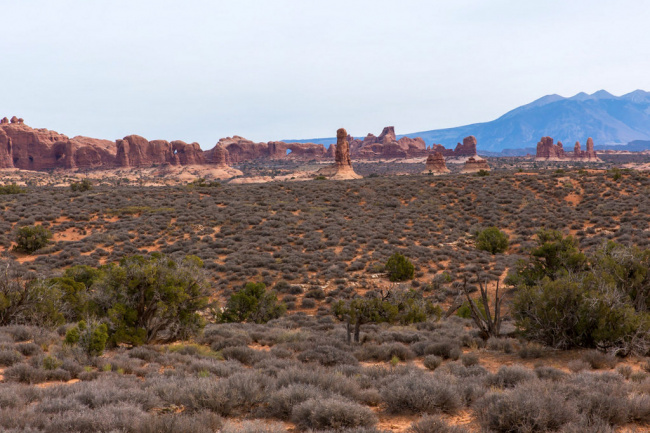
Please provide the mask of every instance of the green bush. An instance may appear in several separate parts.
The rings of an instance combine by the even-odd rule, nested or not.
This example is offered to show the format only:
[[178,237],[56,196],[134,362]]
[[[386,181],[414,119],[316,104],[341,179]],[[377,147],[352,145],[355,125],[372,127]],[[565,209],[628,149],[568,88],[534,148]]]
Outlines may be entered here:
[[490,227],[479,232],[476,238],[476,248],[480,250],[486,251],[492,254],[503,253],[508,249],[509,242],[508,235],[495,227]]
[[83,192],[91,190],[93,188],[93,184],[91,180],[87,178],[86,178],[78,182],[71,182],[70,185],[70,189],[75,192]]
[[69,345],[78,345],[88,356],[101,356],[105,348],[109,336],[108,333],[108,328],[106,324],[94,323],[88,324],[82,320],[78,324],[67,331],[64,342]]
[[11,183],[13,184],[1,185],[0,188],[0,195],[22,194],[27,192],[27,190],[19,186],[15,183]]
[[231,296],[227,303],[225,308],[221,315],[220,320],[224,322],[244,322],[265,323],[272,319],[282,316],[286,311],[286,305],[278,301],[277,294],[273,291],[267,291],[265,283],[255,283],[249,282],[240,290]]
[[50,231],[41,225],[37,225],[33,226],[25,226],[17,229],[15,238],[16,246],[14,247],[16,251],[24,252],[30,254],[46,246],[52,237],[52,235]]
[[189,256],[179,262],[154,253],[150,258],[136,255],[123,258],[119,264],[106,267],[103,274],[91,287],[93,295],[91,301],[98,316],[106,318],[112,344],[123,343],[134,345],[146,343],[162,343],[185,339],[197,334],[205,324],[201,312],[209,307],[210,286],[202,270],[203,262],[195,256]]
[[643,355],[650,351],[650,314],[647,309],[650,304],[650,280],[649,263],[650,252],[633,249],[612,243],[605,245],[588,258],[578,251],[573,240],[551,232],[551,236],[541,236],[541,246],[532,252],[530,261],[519,265],[516,272],[507,279],[516,288],[512,311],[518,326],[527,337],[557,348],[582,347],[596,348],[625,355],[634,352]]
[[406,257],[396,251],[385,264],[385,270],[387,271],[390,281],[393,282],[406,281],[414,278],[415,267]]

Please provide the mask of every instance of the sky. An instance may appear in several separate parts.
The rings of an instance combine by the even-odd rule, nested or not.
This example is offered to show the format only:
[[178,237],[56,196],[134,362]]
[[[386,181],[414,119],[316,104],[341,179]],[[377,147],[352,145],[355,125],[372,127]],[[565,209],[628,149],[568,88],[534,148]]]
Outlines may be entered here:
[[639,0],[548,0],[534,1],[512,0],[183,0],[91,0],[7,0],[0,2],[0,117],[17,115],[32,127],[52,129],[70,136],[82,135],[113,140],[133,133],[152,139],[195,141],[207,150],[222,137],[238,135],[257,141],[330,137],[342,126],[353,135],[379,134],[384,126],[391,125],[401,134],[489,121],[514,108],[553,92],[565,96],[605,89],[617,96],[638,89],[650,90],[650,2]]

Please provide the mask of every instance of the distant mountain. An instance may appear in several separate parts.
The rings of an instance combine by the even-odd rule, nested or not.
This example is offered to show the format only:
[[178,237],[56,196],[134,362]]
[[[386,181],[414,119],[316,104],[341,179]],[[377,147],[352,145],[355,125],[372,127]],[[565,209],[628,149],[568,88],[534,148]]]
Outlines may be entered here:
[[[603,90],[591,94],[581,93],[568,98],[557,95],[547,95],[533,102],[515,109],[492,121],[451,128],[410,133],[404,135],[411,138],[422,137],[428,145],[435,143],[443,144],[447,148],[453,147],[466,136],[473,135],[477,137],[479,151],[500,152],[506,149],[534,148],[542,136],[549,136],[564,143],[566,148],[572,149],[575,142],[580,141],[584,148],[588,136],[593,138],[597,148],[606,145],[621,145],[636,140],[650,140],[650,93],[640,90],[618,97]],[[333,143],[334,139],[299,140],[300,142]]]

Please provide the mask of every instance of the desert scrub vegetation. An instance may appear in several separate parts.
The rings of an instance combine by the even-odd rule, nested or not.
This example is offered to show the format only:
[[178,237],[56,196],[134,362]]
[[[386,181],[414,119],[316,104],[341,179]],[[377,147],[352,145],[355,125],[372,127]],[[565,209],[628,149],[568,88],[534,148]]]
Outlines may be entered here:
[[[0,431],[53,431],[286,431],[289,423],[297,430],[381,433],[379,422],[407,413],[423,417],[411,426],[411,431],[563,432],[610,431],[647,425],[650,411],[648,360],[643,326],[648,310],[648,245],[650,181],[646,175],[622,170],[616,182],[611,174],[564,169],[561,173],[538,171],[522,176],[496,170],[486,177],[451,175],[442,179],[425,176],[377,177],[350,182],[312,182],[247,185],[145,187],[97,184],[83,194],[66,188],[30,186],[28,194],[0,195],[0,246],[5,254],[0,281],[0,362],[4,368],[0,399]],[[504,308],[516,321],[504,318],[500,338],[487,336],[469,318],[442,315],[466,288],[473,300],[481,286],[491,288],[484,303],[494,313],[495,295],[491,289],[508,273]],[[55,236],[38,254],[11,260],[14,230],[23,225],[42,225]],[[475,248],[475,232],[493,226],[510,235],[507,252],[495,254]],[[413,277],[400,285],[389,281],[385,264],[397,250],[413,264]],[[581,348],[565,365],[557,349]],[[469,425],[449,426],[450,417],[467,420]],[[521,365],[499,366],[515,358]]]
[[[71,349],[63,334],[32,326],[0,326],[0,337],[7,362],[0,394],[0,429],[10,431],[108,431],[149,432],[182,427],[199,431],[257,431],[287,432],[291,421],[297,431],[378,432],[378,420],[409,414],[423,414],[409,429],[414,432],[437,431],[455,433],[479,429],[492,432],[591,431],[650,423],[650,375],[628,378],[611,369],[555,374],[552,368],[509,366],[490,373],[465,354],[458,360],[437,358],[434,372],[412,362],[393,364],[386,355],[381,364],[364,365],[349,358],[365,359],[365,352],[410,351],[408,359],[418,361],[431,357],[427,352],[447,353],[472,336],[472,321],[452,317],[446,320],[431,320],[408,326],[370,323],[362,326],[363,342],[348,349],[344,326],[328,316],[318,317],[296,313],[261,323],[208,324],[196,343],[183,342],[172,345],[143,345],[132,348],[124,346],[106,350],[101,358],[92,354],[83,356]],[[460,426],[450,425],[447,417],[468,412],[473,423]],[[20,345],[35,344],[38,348],[17,356]],[[50,382],[48,387],[36,387],[36,383]],[[474,352],[480,363],[483,352]],[[272,350],[261,350],[255,346],[264,346]]]

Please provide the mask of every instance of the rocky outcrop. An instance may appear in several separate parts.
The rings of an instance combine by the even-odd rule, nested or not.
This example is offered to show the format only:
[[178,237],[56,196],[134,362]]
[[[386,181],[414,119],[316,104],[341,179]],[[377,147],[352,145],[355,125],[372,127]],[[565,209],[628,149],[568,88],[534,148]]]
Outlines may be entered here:
[[143,137],[136,135],[129,135],[120,140],[116,140],[117,151],[116,158],[118,165],[122,167],[146,167],[163,164],[179,165],[178,157],[174,153],[170,142],[163,140],[158,140],[148,141]]
[[0,166],[5,168],[12,167],[29,170],[50,170],[60,168],[70,169],[79,167],[84,169],[111,166],[115,165],[115,143],[107,140],[99,140],[79,136],[71,139],[65,135],[45,129],[35,129],[25,125],[22,119],[13,116],[8,123],[4,118],[0,123],[0,147]]
[[337,132],[337,142],[335,152],[335,163],[321,169],[317,173],[317,175],[324,176],[333,179],[341,180],[354,179],[359,179],[363,177],[355,173],[352,167],[347,131],[343,128],[340,128]]
[[463,143],[457,143],[456,149],[447,149],[443,146],[439,144],[433,144],[432,149],[435,152],[439,152],[451,162],[463,162],[470,157],[478,158],[477,151],[477,139],[473,136],[468,136],[463,139]]
[[355,139],[348,136],[348,140],[350,144],[350,149],[352,157],[361,159],[384,158],[400,158],[421,157],[427,155],[427,148],[423,139],[418,137],[413,139],[406,137],[397,140],[393,125],[384,128],[378,137],[372,134],[368,134],[363,140]]
[[594,149],[593,139],[590,137],[587,141],[587,150],[582,152],[580,142],[575,143],[573,152],[568,152],[564,150],[562,142],[558,141],[555,145],[552,137],[542,137],[537,146],[535,161],[572,161],[595,162],[600,161]]
[[[0,169],[10,168],[14,167],[13,161],[12,142],[5,132],[4,129],[0,128]],[[9,123],[3,121],[8,119],[5,117],[0,123],[3,124]]]
[[425,170],[422,172],[423,174],[440,175],[449,173],[451,171],[447,168],[445,159],[443,155],[439,152],[434,152],[427,157]]
[[195,142],[189,144],[179,140],[171,141],[172,151],[180,165],[198,165],[206,163],[204,153],[199,144]]
[[463,168],[460,173],[475,173],[481,171],[481,170],[486,171],[490,171],[490,168],[486,160],[480,158],[470,157],[465,161],[465,163]]
[[327,156],[327,150],[324,145],[311,143],[287,143],[280,141],[273,141],[266,143],[256,143],[239,136],[234,136],[221,139],[218,143],[227,149],[231,163],[237,163],[264,158],[277,159],[291,159],[306,160],[321,159]]
[[205,159],[206,163],[216,165],[222,167],[227,167],[229,163],[229,151],[223,145],[218,143],[214,148],[210,150],[205,152]]

